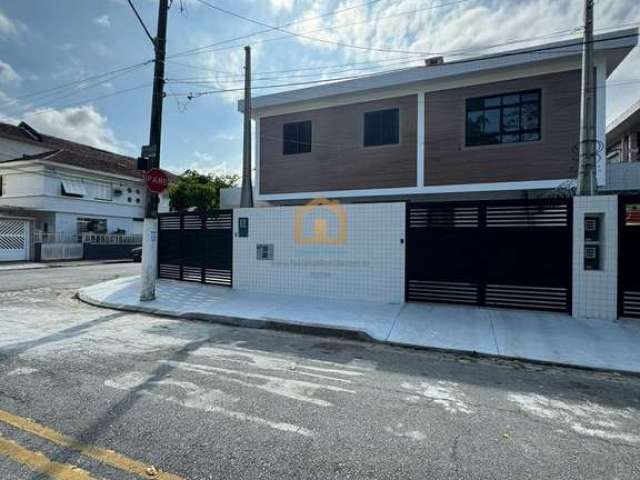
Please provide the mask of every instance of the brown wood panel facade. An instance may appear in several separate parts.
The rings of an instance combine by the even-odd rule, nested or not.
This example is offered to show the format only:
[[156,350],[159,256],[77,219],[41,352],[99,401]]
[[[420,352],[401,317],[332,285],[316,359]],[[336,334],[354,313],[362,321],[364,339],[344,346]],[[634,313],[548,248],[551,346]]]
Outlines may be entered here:
[[[426,93],[425,98],[425,150],[424,160],[425,186],[566,179],[576,177],[578,157],[574,149],[579,140],[581,71],[575,70]],[[417,94],[260,118],[260,193],[267,194],[345,190],[415,187],[417,176]],[[531,142],[465,147],[466,99],[534,89],[541,89],[541,141]],[[364,113],[389,108],[400,108],[400,144],[374,147],[363,147]],[[312,121],[312,152],[288,155],[283,155],[283,125],[288,122]]]
[[[261,118],[260,123],[260,190],[261,194],[404,187],[416,186],[417,118],[417,94],[399,97]],[[363,147],[365,112],[399,107],[400,144],[372,147]],[[312,147],[309,153],[283,155],[283,125],[288,122],[312,121]]]
[[[574,178],[577,174],[578,156],[572,149],[579,142],[580,92],[581,76],[579,70],[575,70],[455,89],[426,93],[425,102],[425,186],[459,184],[484,183]],[[532,89],[541,89],[541,140],[536,142],[470,147],[465,146],[466,99],[522,91]]]

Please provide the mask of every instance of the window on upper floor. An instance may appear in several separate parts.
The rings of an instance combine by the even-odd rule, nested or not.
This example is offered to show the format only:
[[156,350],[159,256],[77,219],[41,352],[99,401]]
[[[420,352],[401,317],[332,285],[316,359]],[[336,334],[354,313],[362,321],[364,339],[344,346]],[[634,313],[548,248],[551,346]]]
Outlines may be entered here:
[[86,197],[87,193],[84,183],[80,180],[62,179],[61,184],[61,193],[63,196],[78,197]]
[[367,112],[364,115],[364,147],[375,146],[399,144],[399,108],[390,109]]
[[0,197],[3,196],[4,190],[4,178],[1,174],[0,176]]
[[300,122],[287,123],[283,125],[283,155],[287,155],[305,153],[311,152],[312,134],[312,126],[311,121],[304,121]]
[[528,91],[468,99],[466,101],[466,146],[470,147],[483,145],[506,144],[536,141],[541,140],[541,91],[536,89]]
[[111,183],[101,182],[96,182],[92,184],[93,188],[93,197],[97,200],[112,201],[112,187]]

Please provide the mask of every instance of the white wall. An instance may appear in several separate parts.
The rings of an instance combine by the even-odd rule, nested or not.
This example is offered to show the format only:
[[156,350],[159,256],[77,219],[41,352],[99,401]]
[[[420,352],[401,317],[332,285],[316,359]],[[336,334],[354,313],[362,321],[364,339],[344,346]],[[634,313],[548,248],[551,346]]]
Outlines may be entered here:
[[[346,299],[355,299],[399,303],[404,302],[405,230],[405,205],[401,203],[345,204],[347,237],[343,245],[301,245],[296,243],[294,232],[296,207],[284,207],[241,209],[234,210],[233,283],[234,288],[259,292]],[[257,244],[274,244],[274,260],[257,260]],[[249,238],[238,238],[238,217],[249,217]],[[329,233],[335,233],[332,215],[327,215],[331,225]],[[317,211],[313,215],[323,216],[324,212]]]
[[[605,320],[615,320],[617,316],[618,250],[618,200],[616,195],[606,196],[574,197],[574,218],[573,235],[574,239],[573,260],[573,316],[577,318],[595,318]],[[585,214],[602,214],[602,231],[600,252],[602,270],[584,270],[584,222]]]
[[28,143],[11,140],[6,138],[0,137],[0,163],[4,160],[20,158],[24,155],[32,155],[44,152],[51,149],[44,148]]
[[8,197],[14,196],[35,195],[43,190],[45,180],[39,169],[29,168],[12,169],[4,166],[0,163],[0,175],[3,179],[3,194],[0,198],[0,204],[5,205]]

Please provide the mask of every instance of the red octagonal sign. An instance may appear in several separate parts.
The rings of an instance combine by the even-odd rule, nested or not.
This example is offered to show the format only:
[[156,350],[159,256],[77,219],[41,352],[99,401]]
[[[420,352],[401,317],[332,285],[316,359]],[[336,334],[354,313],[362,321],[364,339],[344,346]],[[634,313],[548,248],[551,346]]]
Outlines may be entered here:
[[145,182],[148,189],[153,192],[157,193],[161,193],[167,188],[169,181],[167,174],[162,170],[157,168],[153,168],[145,173]]

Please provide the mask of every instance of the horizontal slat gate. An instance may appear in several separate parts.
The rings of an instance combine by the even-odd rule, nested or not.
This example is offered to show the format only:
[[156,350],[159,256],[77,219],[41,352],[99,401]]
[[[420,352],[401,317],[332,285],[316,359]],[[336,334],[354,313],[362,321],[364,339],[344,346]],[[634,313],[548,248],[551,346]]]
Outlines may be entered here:
[[567,200],[538,200],[532,201],[452,202],[411,203],[407,205],[407,300],[532,309],[569,312],[571,307],[572,241],[572,215],[571,202]]
[[619,264],[618,268],[619,282],[619,316],[636,318],[640,318],[640,196],[620,196],[619,201]]
[[219,210],[209,214],[189,213],[181,214],[177,213],[161,214],[159,218],[159,277],[163,278],[212,284],[226,286],[232,286],[232,246],[233,242],[232,231],[233,210]]

